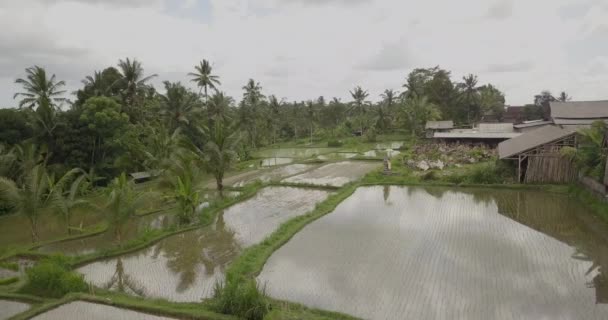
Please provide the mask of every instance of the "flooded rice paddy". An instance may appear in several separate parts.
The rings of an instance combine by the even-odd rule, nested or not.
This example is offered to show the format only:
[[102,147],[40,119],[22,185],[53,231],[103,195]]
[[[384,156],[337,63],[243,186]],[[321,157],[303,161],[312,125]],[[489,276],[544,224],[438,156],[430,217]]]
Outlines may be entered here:
[[[11,214],[13,215],[0,216],[0,246],[5,246],[31,244],[32,240],[30,229],[30,224],[28,218],[24,215]],[[39,218],[37,230],[41,241],[51,240],[55,238],[67,236],[68,235],[65,222],[57,215],[50,212],[44,212]],[[73,215],[70,222],[70,226],[77,227],[88,227],[97,224],[103,220],[103,214],[86,212],[88,213],[80,213]]]
[[581,204],[563,195],[531,191],[397,187],[361,187],[331,213],[307,226],[271,256],[259,277],[271,296],[319,308],[338,311],[367,319],[608,319],[608,250],[606,225],[587,213]]
[[279,180],[283,178],[298,174],[311,169],[315,167],[315,165],[307,164],[293,164],[291,165],[284,166],[268,170],[259,170],[247,172],[239,175],[227,178],[229,184],[235,187],[241,187],[245,185],[256,181],[267,182],[274,180]]
[[291,163],[295,160],[293,158],[275,157],[271,158],[262,159],[260,163],[262,167],[268,167],[282,165]]
[[368,173],[380,167],[381,163],[377,162],[355,161],[344,161],[340,162],[327,164],[321,167],[299,175],[293,176],[284,180],[284,182],[313,184],[322,186],[327,185],[339,187],[351,182],[359,179]]
[[25,311],[30,308],[29,304],[24,303],[15,301],[5,300],[0,300],[0,320],[8,319],[17,314],[21,313]]
[[283,158],[308,158],[320,155],[338,151],[338,148],[279,148],[277,149],[268,149],[259,151],[255,155],[256,157],[265,158],[272,158],[276,157]]
[[96,320],[170,320],[171,318],[156,316],[148,314],[101,304],[92,303],[81,301],[75,301],[60,306],[32,318],[32,320],[75,320],[79,319]]
[[130,254],[85,265],[77,270],[85,275],[85,279],[100,287],[123,292],[139,296],[161,298],[181,302],[195,302],[210,296],[215,282],[223,280],[224,271],[228,264],[246,247],[261,241],[282,223],[296,216],[304,214],[312,210],[316,204],[322,201],[330,194],[326,191],[285,187],[267,187],[258,192],[254,197],[231,207],[219,214],[218,218],[211,226],[169,237],[148,248]]
[[317,159],[322,160],[347,159],[353,158],[359,155],[360,154],[353,152],[333,152],[335,153],[331,153],[317,156]]
[[375,145],[375,149],[378,150],[392,149],[395,150],[402,148],[404,144],[404,142],[387,142],[383,143],[379,143]]
[[[68,256],[72,256],[89,254],[99,250],[109,249],[117,245],[114,233],[110,230],[100,234],[88,237],[66,241],[51,243],[37,248],[37,251],[47,253],[61,253]],[[175,222],[174,215],[168,212],[163,212],[134,218],[129,221],[123,228],[122,241],[128,241],[134,239],[140,234],[147,230],[162,229],[166,229]]]

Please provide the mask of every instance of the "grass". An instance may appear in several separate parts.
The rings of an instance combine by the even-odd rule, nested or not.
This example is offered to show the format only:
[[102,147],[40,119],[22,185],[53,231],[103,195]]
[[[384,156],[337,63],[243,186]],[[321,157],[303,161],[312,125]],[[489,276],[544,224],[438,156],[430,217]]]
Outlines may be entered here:
[[19,264],[16,262],[11,262],[3,261],[5,262],[0,262],[0,268],[15,271],[19,271]]
[[8,278],[4,278],[0,279],[0,286],[10,285],[11,284],[15,283],[19,281],[19,277],[10,277]]

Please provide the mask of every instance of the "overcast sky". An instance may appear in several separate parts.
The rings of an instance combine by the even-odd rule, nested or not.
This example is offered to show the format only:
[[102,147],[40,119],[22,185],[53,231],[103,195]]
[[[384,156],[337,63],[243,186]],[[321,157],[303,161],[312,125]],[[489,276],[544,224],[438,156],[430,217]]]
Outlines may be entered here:
[[479,76],[480,84],[491,83],[506,93],[507,103],[514,105],[531,102],[533,95],[541,90],[566,91],[577,100],[608,99],[608,0],[315,0],[0,0],[0,106],[14,106],[13,94],[19,89],[14,85],[15,78],[24,76],[24,69],[37,63],[67,82],[70,92],[80,86],[80,80],[94,71],[116,64],[119,58],[134,57],[142,62],[146,72],[160,75],[153,83],[160,90],[162,80],[189,82],[186,75],[203,58],[210,60],[222,82],[222,90],[240,100],[242,87],[250,77],[260,82],[265,92],[292,100],[310,99],[322,95],[329,99],[335,96],[348,100],[348,90],[359,84],[369,91],[373,100],[386,88],[400,89],[406,75],[412,68],[440,66],[451,71],[455,80],[470,72]]

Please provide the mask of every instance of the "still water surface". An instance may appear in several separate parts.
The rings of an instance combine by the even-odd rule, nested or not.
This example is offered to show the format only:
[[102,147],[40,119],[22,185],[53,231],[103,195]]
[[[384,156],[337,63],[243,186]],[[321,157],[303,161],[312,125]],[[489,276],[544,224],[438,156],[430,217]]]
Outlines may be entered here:
[[214,284],[223,279],[224,271],[228,264],[246,247],[261,241],[285,221],[312,210],[316,204],[322,201],[330,194],[326,191],[285,187],[269,187],[261,190],[255,197],[230,207],[220,214],[214,224],[208,227],[176,235],[165,239],[146,249],[122,256],[85,265],[77,270],[85,275],[85,279],[98,286],[139,296],[163,298],[174,301],[185,302],[195,302],[211,295]]
[[368,319],[608,319],[608,234],[608,228],[585,210],[581,204],[564,195],[530,191],[396,187],[361,187],[330,214],[307,226],[271,256],[259,277],[260,282],[265,283],[271,296],[324,309],[339,311]]

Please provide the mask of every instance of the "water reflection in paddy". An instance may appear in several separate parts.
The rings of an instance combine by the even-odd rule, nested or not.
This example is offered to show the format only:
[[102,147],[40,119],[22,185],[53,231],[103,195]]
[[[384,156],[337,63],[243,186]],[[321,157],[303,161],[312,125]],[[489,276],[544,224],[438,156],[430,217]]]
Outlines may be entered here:
[[322,201],[329,195],[327,191],[281,187],[269,187],[261,190],[255,197],[226,209],[211,226],[169,237],[146,249],[119,257],[97,262],[82,267],[77,270],[84,274],[86,279],[98,286],[141,296],[164,298],[174,301],[197,301],[212,294],[212,289],[216,281],[222,280],[225,268],[243,248],[262,240],[286,220],[312,210],[317,203]]
[[25,311],[30,308],[29,304],[24,303],[15,301],[4,300],[0,300],[0,319],[8,319],[17,314],[21,313]]
[[34,317],[33,320],[75,320],[79,319],[96,320],[169,320],[174,318],[162,317],[110,306],[106,305],[79,301],[75,301],[63,305]]
[[605,274],[608,263],[608,245],[602,235],[608,234],[606,225],[594,220],[591,227],[579,217],[591,217],[580,204],[563,195],[529,191],[461,189],[456,190],[391,187],[361,187],[330,214],[305,227],[269,259],[259,277],[273,297],[289,300],[320,308],[339,311],[370,319],[439,319],[608,319],[608,280]]
[[316,166],[309,164],[293,164],[289,165],[280,167],[269,170],[261,170],[249,172],[236,176],[227,179],[228,183],[236,187],[241,187],[249,183],[256,181],[268,182],[274,180],[279,180],[285,177],[291,176],[311,169]]
[[335,152],[339,149],[337,148],[281,148],[279,149],[267,149],[259,151],[256,154],[257,157],[266,158],[276,157],[299,158],[307,158],[318,155]]
[[275,157],[271,158],[261,159],[261,166],[264,167],[268,167],[292,163],[294,160],[293,158]]
[[378,162],[356,161],[344,161],[340,162],[328,164],[314,170],[288,178],[282,181],[294,183],[306,183],[318,185],[342,186],[348,183],[358,179],[375,169],[379,168],[382,165]]

